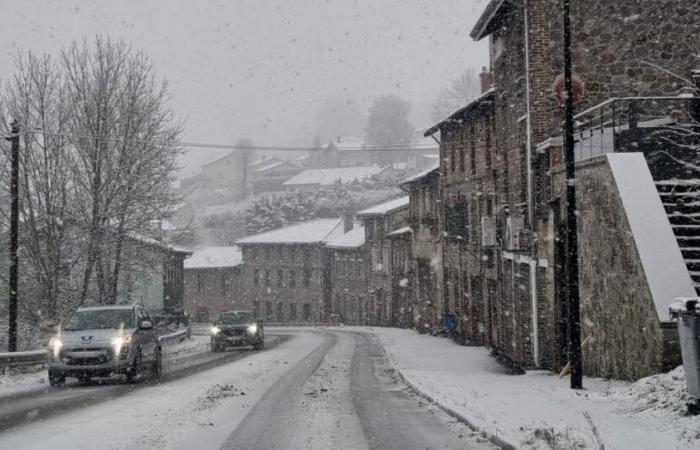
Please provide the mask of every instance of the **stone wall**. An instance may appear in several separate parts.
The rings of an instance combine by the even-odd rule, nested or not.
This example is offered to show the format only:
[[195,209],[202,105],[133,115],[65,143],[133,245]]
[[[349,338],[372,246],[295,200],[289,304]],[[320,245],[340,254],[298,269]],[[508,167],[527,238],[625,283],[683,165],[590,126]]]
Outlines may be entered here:
[[242,295],[242,272],[240,267],[225,267],[217,268],[185,269],[184,274],[184,299],[185,309],[192,322],[206,322],[212,320],[219,314],[228,310],[245,309],[254,309],[254,305],[246,300]]
[[656,373],[673,363],[664,357],[672,348],[666,346],[661,321],[657,314],[629,223],[606,156],[601,156],[577,164],[577,184],[580,294],[582,339],[591,336],[591,342],[584,354],[584,372],[589,375],[633,380]]
[[323,305],[323,276],[322,249],[320,244],[294,245],[241,245],[243,257],[243,295],[246,302],[254,305],[259,316],[271,321],[282,322],[321,321]]

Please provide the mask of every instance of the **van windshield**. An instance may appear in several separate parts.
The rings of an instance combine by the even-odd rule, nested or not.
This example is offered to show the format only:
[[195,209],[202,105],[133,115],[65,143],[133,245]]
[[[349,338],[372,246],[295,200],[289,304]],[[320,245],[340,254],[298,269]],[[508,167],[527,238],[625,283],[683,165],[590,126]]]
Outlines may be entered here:
[[100,329],[117,329],[123,326],[123,328],[135,328],[135,323],[133,310],[129,309],[102,309],[98,310],[94,310],[76,311],[71,317],[64,329],[70,331]]

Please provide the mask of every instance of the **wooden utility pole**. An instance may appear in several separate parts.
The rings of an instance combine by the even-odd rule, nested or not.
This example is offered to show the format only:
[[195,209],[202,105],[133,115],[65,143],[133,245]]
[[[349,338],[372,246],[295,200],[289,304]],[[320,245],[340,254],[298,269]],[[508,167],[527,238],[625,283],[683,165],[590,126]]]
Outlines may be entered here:
[[566,269],[568,316],[568,352],[571,369],[570,388],[575,389],[582,389],[582,364],[579,291],[576,198],[576,185],[574,143],[574,119],[573,109],[574,95],[572,85],[572,64],[570,0],[563,0],[564,46],[564,80],[565,100],[564,107],[565,111],[564,142],[566,173],[566,202],[567,210],[566,233]]
[[19,126],[15,119],[11,125],[11,134],[5,139],[11,142],[11,184],[10,188],[11,198],[10,225],[9,279],[8,334],[8,352],[17,352],[17,301],[18,279],[18,258],[17,254],[18,246],[18,227],[19,205],[18,177],[19,175]]

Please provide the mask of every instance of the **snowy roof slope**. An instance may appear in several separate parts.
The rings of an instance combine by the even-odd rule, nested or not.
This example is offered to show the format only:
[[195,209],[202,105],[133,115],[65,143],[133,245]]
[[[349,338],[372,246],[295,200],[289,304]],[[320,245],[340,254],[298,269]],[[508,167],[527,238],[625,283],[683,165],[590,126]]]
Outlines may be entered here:
[[358,150],[364,147],[365,143],[363,139],[358,137],[346,136],[342,136],[337,139],[333,141],[326,145],[325,149],[330,149],[332,146],[341,151],[346,150]]
[[289,226],[247,237],[237,240],[236,244],[242,245],[251,244],[296,244],[325,242],[338,234],[343,232],[342,223],[342,219],[338,218],[330,219],[318,219]]
[[392,237],[400,236],[408,233],[412,233],[412,230],[409,225],[404,227],[400,228],[393,231],[387,234],[387,236]]
[[696,297],[695,290],[675,237],[645,160],[642,153],[610,153],[606,155],[618,189],[637,248],[659,319],[663,321],[669,318],[669,307],[676,297]]
[[240,249],[236,246],[229,247],[204,247],[193,252],[192,256],[184,261],[184,268],[189,269],[234,267],[242,264],[242,258]]
[[259,167],[252,170],[255,173],[259,173],[263,172],[285,165],[289,165],[297,168],[301,168],[302,167],[298,165],[287,161],[272,161],[268,164],[264,165],[260,165]]
[[356,248],[362,246],[365,242],[365,230],[363,226],[355,224],[352,230],[346,233],[341,234],[329,239],[326,245],[331,248]]
[[373,166],[347,167],[341,168],[319,169],[311,169],[303,171],[285,182],[284,185],[288,186],[301,185],[331,185],[338,182],[345,183],[350,183],[356,181],[361,181],[371,177],[381,172],[383,170],[379,167],[375,165]]
[[440,163],[436,162],[433,166],[415,175],[408,178],[401,182],[401,184],[407,183],[411,183],[419,180],[435,171],[439,170],[439,167]]
[[404,196],[399,198],[386,202],[379,204],[358,212],[358,216],[383,215],[408,206],[409,204],[409,196]]

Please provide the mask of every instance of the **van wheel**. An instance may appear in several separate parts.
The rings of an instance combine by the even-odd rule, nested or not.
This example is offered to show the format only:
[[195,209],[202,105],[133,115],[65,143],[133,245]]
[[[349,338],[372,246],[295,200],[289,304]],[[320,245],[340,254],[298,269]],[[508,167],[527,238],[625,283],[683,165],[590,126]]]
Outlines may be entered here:
[[57,370],[49,369],[48,374],[49,382],[52,387],[56,387],[61,386],[65,384],[65,378],[66,378],[65,374]]
[[162,353],[160,348],[157,348],[155,358],[154,364],[152,370],[152,378],[154,379],[158,379],[161,377],[162,371]]
[[127,382],[131,383],[135,382],[142,370],[142,355],[140,349],[139,352],[135,355],[133,365],[127,370],[126,375]]

